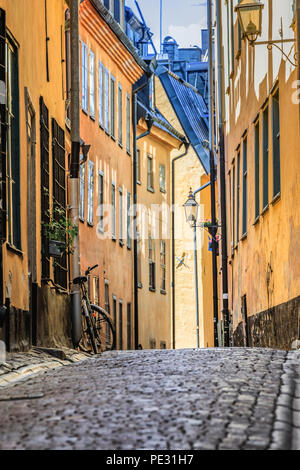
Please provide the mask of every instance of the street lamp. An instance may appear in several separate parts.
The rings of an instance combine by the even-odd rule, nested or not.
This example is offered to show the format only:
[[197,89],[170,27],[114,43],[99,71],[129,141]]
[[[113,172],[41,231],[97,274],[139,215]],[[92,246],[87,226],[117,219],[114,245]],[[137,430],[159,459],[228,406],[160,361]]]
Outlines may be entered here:
[[188,223],[189,223],[191,227],[194,227],[196,224],[198,216],[198,212],[199,206],[195,199],[195,196],[191,188],[190,189],[189,195],[188,199],[184,205],[186,219]]
[[297,55],[296,53],[295,58],[295,63],[291,61],[289,57],[278,44],[296,42],[296,39],[286,39],[262,41],[257,41],[258,36],[262,35],[262,11],[265,5],[257,0],[241,0],[239,4],[235,8],[236,13],[237,11],[239,23],[242,31],[243,36],[245,36],[249,42],[250,46],[262,45],[266,45],[270,51],[274,45],[281,52],[292,65],[296,67],[298,62]]
[[265,5],[256,0],[243,0],[235,7],[235,11],[237,12],[240,25],[243,33],[247,38],[250,44],[253,45],[254,43],[261,34],[262,30],[262,11]]

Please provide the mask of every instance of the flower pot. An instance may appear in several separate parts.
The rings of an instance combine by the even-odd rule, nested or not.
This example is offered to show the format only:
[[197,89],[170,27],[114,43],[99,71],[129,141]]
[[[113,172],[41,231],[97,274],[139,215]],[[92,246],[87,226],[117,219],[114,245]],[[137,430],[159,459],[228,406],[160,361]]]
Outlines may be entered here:
[[60,258],[62,255],[65,249],[65,243],[60,241],[54,240],[50,240],[49,243],[49,253],[50,257],[56,258]]

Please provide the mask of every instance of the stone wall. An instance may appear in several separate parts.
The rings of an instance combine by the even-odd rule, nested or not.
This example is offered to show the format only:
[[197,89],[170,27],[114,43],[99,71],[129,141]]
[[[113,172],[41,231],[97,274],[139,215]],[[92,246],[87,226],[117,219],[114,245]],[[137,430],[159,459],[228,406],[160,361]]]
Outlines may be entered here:
[[[300,296],[280,305],[273,307],[268,310],[252,316],[248,316],[248,346],[253,347],[262,347],[288,350],[292,349],[293,342],[300,338]],[[240,322],[233,334],[233,346],[246,346],[246,331],[244,322]]]

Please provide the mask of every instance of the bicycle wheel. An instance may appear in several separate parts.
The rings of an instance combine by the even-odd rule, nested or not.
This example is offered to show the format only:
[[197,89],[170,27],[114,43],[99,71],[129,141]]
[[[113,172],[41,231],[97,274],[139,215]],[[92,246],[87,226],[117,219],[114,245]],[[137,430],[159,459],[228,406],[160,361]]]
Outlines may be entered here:
[[98,352],[97,341],[95,337],[94,330],[90,318],[85,315],[83,310],[82,315],[82,337],[79,343],[79,348],[83,351],[89,353],[93,353],[97,354]]
[[115,349],[116,339],[115,329],[114,328],[111,320],[106,312],[102,309],[95,305],[91,305],[94,322],[95,335],[97,346],[99,352],[109,351]]

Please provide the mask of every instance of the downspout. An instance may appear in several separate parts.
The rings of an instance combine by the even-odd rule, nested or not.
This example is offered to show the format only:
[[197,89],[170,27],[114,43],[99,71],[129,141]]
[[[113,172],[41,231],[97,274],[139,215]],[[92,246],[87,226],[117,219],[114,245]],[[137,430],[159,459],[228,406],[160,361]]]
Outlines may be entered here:
[[[213,227],[216,227],[217,223],[216,218],[216,205],[215,184],[216,174],[214,148],[214,93],[213,70],[213,51],[212,28],[212,0],[207,0],[207,19],[208,25],[209,47],[208,53],[209,65],[208,69],[209,73],[209,140],[210,162],[211,199],[211,218]],[[212,228],[212,255],[213,277],[213,300],[214,322],[214,329],[215,347],[218,347],[218,283],[217,260],[216,228]]]
[[[70,18],[71,40],[71,103],[70,107],[71,111],[71,157],[70,180],[70,202],[69,213],[72,224],[79,228],[79,172],[80,150],[80,118],[79,114],[80,104],[80,78],[79,55],[79,5],[78,0],[70,0]],[[72,338],[74,347],[78,346],[82,334],[81,315],[81,299],[79,286],[72,285],[71,292],[72,316]],[[71,259],[71,279],[80,276],[80,257],[79,234],[74,238],[73,249],[73,253]]]
[[224,58],[222,48],[222,22],[221,1],[217,0],[216,5],[217,29],[217,34],[218,42],[217,49],[218,71],[218,96],[219,114],[218,118],[219,130],[219,154],[220,176],[220,195],[221,217],[222,235],[221,239],[222,261],[222,292],[223,304],[222,313],[224,325],[224,346],[229,347],[230,338],[229,337],[229,320],[228,297],[228,263],[227,240],[227,221],[226,198],[225,156],[224,137],[224,98],[225,94],[224,85]]
[[147,123],[148,127],[148,131],[137,137],[137,93],[147,86],[152,75],[151,73],[147,78],[146,82],[141,85],[133,90],[132,109],[133,135],[133,196],[134,212],[133,216],[134,224],[133,223],[134,229],[134,305],[135,345],[135,349],[138,350],[139,346],[139,336],[138,332],[139,326],[138,301],[138,251],[137,228],[137,170],[136,166],[137,160],[137,140],[150,134],[153,122],[150,119]]
[[175,313],[176,309],[175,292],[175,212],[174,214],[175,206],[175,162],[180,159],[186,156],[190,147],[190,143],[185,142],[185,152],[182,154],[176,157],[172,160],[172,337],[173,349],[175,349],[176,344],[175,325],[176,327]]

